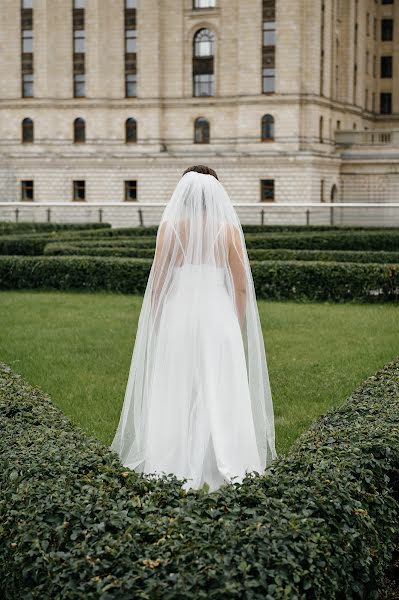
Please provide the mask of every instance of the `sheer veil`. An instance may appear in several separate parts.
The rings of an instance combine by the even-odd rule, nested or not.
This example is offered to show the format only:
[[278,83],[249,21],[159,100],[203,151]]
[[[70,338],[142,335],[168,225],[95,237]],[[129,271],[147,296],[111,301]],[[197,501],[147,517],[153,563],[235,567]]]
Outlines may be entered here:
[[[216,271],[224,274],[224,284],[232,303],[240,325],[245,356],[256,439],[262,470],[276,457],[273,407],[263,338],[252,275],[242,228],[235,210],[223,185],[211,175],[189,171],[179,180],[171,197],[163,212],[157,233],[155,254],[149,275],[141,309],[125,395],[119,422],[111,448],[117,452],[124,466],[142,473],[145,464],[148,405],[151,400],[151,391],[155,356],[171,356],[174,347],[165,347],[158,343],[158,335],[164,309],[168,302],[173,300],[173,291],[177,273],[183,269],[190,269],[195,275],[191,277],[190,301],[185,308],[185,317],[190,324],[190,332],[187,338],[187,348],[194,344],[198,329],[198,311],[212,279],[209,274]],[[188,395],[187,402],[193,402]]]

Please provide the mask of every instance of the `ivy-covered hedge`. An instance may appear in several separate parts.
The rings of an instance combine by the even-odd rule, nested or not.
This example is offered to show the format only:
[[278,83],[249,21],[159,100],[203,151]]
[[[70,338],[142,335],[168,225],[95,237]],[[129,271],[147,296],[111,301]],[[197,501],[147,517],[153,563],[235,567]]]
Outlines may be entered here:
[[[321,300],[347,301],[345,300],[397,300],[399,296],[399,265],[368,264],[294,261],[251,261],[251,267],[257,298]],[[72,256],[0,256],[0,289],[65,289],[110,290],[118,292],[143,294],[147,283],[152,260],[144,258],[135,258]]]
[[181,490],[181,482],[172,475],[159,479],[122,468],[115,453],[71,423],[39,388],[30,385],[0,362],[0,578],[4,600],[19,600],[23,598],[79,600],[150,598],[172,600],[211,599],[286,600],[327,599],[332,600],[377,599],[379,586],[395,545],[399,523],[398,485],[399,453],[399,357],[364,382],[345,402],[318,418],[285,455],[280,455],[264,473],[248,475],[241,484],[229,484],[214,492]]
[[[248,249],[249,260],[290,260],[333,262],[347,262],[399,264],[399,252],[327,250],[323,251],[313,250],[269,249]],[[121,256],[148,258],[154,257],[155,245],[155,239],[152,244],[147,247],[137,244],[133,241],[114,242],[110,244],[103,242],[88,242],[50,243],[45,246],[43,254],[51,256],[85,256]]]
[[45,232],[68,231],[74,231],[95,229],[96,230],[112,227],[109,223],[59,223],[37,222],[20,222],[16,223],[12,222],[4,222],[0,221],[0,235],[7,234],[14,234],[34,232]]

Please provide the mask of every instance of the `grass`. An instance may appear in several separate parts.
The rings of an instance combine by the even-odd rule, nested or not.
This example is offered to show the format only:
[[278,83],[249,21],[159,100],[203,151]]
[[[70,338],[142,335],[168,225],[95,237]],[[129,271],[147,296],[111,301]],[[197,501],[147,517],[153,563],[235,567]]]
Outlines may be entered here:
[[[31,383],[38,385],[50,394],[55,404],[84,429],[109,445],[116,429],[127,380],[142,297],[109,293],[21,291],[4,292],[0,293],[0,360],[7,363]],[[277,453],[285,453],[293,442],[319,414],[323,413],[331,406],[341,403],[360,382],[398,354],[399,326],[398,307],[391,304],[375,305],[258,301],[265,342],[275,412]]]

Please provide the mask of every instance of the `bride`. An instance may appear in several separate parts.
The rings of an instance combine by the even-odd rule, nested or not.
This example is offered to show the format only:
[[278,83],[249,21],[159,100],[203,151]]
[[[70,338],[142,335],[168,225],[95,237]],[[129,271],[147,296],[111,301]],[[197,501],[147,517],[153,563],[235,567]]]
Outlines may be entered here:
[[211,492],[226,483],[241,482],[246,473],[263,471],[276,456],[273,408],[263,338],[252,276],[241,225],[227,192],[212,169],[195,165],[184,172],[163,212],[157,233],[155,254],[144,295],[124,400],[119,422],[111,448],[117,452],[123,465],[138,472],[160,476],[173,474],[184,481],[183,489],[198,489],[207,483]]

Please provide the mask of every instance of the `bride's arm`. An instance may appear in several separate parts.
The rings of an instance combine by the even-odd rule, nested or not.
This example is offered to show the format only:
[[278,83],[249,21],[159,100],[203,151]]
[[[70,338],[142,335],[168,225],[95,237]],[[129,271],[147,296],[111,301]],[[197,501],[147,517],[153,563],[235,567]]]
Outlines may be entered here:
[[246,274],[243,255],[243,250],[239,231],[235,225],[232,229],[228,229],[229,233],[228,238],[228,258],[233,280],[237,312],[240,325],[241,328],[245,319],[247,294],[246,285]]

